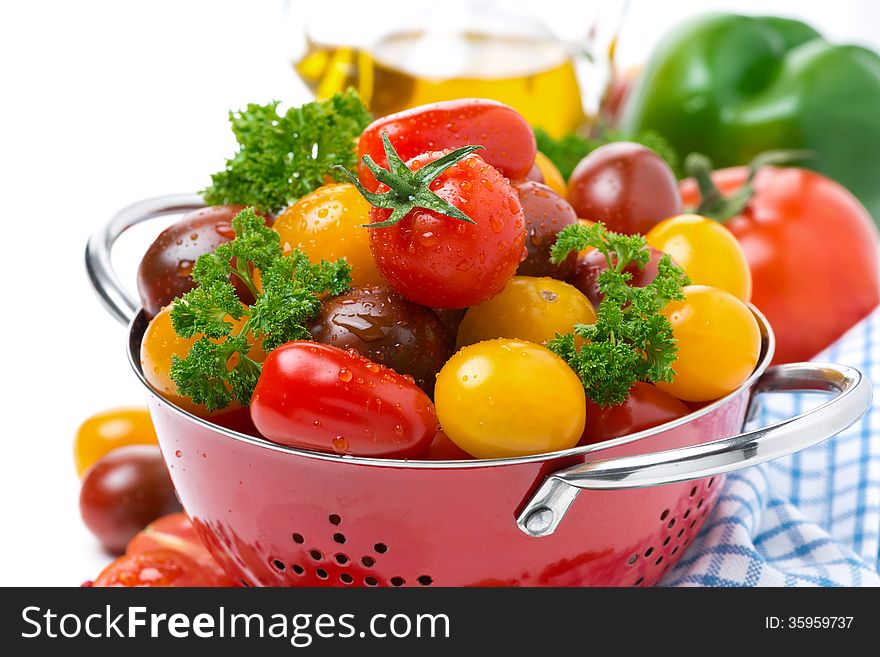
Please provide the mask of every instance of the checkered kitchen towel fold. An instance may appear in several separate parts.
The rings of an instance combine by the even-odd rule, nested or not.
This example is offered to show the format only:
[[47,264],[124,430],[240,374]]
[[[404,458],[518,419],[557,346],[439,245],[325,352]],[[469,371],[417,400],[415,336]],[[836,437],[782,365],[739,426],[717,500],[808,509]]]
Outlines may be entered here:
[[[691,548],[660,584],[668,586],[880,586],[878,547],[880,540],[880,387],[875,390],[873,407],[864,418],[838,436],[803,452],[729,475],[716,508]],[[839,362],[859,368],[880,386],[880,308],[815,360]],[[823,395],[775,394],[761,397],[761,411],[754,422],[768,424],[797,414],[824,399]]]

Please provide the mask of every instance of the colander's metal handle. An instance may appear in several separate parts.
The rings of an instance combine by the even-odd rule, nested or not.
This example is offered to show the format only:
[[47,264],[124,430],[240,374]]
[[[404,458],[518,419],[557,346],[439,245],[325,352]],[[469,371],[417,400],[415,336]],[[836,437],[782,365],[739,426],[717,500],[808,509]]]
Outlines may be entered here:
[[120,281],[113,267],[111,256],[113,245],[120,235],[128,229],[147,220],[166,215],[190,211],[206,206],[201,196],[194,194],[174,194],[144,200],[131,205],[118,212],[107,224],[91,235],[85,250],[85,264],[89,279],[99,298],[109,313],[120,322],[127,325],[137,313],[140,304]]
[[799,451],[828,439],[855,423],[871,407],[872,387],[870,382],[858,369],[830,363],[797,363],[771,367],[756,383],[754,393],[781,391],[819,391],[836,393],[834,397],[812,410],[773,425],[700,445],[646,454],[601,460],[575,466],[549,475],[520,513],[516,523],[524,533],[536,537],[547,536],[554,532],[581,489],[614,490],[654,486],[713,476],[758,464]]

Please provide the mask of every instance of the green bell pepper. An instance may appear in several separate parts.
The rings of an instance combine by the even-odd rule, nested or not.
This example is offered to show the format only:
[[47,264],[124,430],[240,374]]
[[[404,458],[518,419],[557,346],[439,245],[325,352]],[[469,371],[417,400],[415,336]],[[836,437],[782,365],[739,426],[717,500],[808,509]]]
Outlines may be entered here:
[[625,101],[619,128],[628,134],[652,129],[662,134],[683,157],[692,151],[708,155],[718,167],[746,164],[761,152],[774,149],[807,149],[813,155],[802,164],[838,181],[854,193],[880,224],[880,55],[859,46],[830,44],[815,30],[800,22],[783,18],[714,14],[696,18],[674,29],[656,48]]

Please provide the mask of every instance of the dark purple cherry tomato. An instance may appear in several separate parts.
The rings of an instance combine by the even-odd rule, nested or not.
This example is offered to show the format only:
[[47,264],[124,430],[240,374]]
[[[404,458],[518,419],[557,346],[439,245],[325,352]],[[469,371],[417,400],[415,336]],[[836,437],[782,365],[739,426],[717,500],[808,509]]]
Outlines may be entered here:
[[451,355],[450,345],[451,339],[446,328],[434,311],[409,301],[387,288],[376,286],[351,289],[348,293],[331,299],[324,303],[320,313],[310,325],[311,336],[317,341],[343,349],[353,349],[370,360],[389,367],[399,373],[412,376],[418,386],[431,396],[433,391],[436,375]]
[[[144,309],[150,319],[176,298],[192,289],[195,285],[191,275],[193,266],[200,255],[211,252],[218,246],[233,239],[232,219],[244,206],[212,206],[188,213],[160,234],[147,250],[140,264],[137,279],[137,286]],[[245,303],[253,302],[252,297],[245,287],[236,285],[239,295]]]
[[645,233],[662,220],[682,213],[682,203],[675,175],[666,162],[649,148],[629,142],[609,143],[595,150],[582,159],[573,172],[568,183],[568,199],[580,218],[604,223],[609,230],[630,234]]
[[[568,278],[568,282],[579,290],[588,298],[596,309],[604,296],[598,289],[598,276],[607,269],[607,260],[601,252],[596,250],[591,250],[585,254],[578,255],[574,271]],[[633,276],[628,283],[634,287],[643,287],[648,285],[656,278],[658,271],[658,263],[664,254],[660,251],[649,247],[651,252],[651,258],[642,270],[636,263],[631,263],[623,270]]]
[[85,524],[109,552],[122,553],[131,539],[141,530],[158,517],[182,510],[158,447],[146,445],[132,445],[114,449],[98,461],[86,472],[80,495],[80,511]]
[[627,398],[622,404],[604,409],[587,399],[585,431],[579,445],[592,444],[639,432],[679,418],[689,414],[690,410],[684,403],[656,387],[644,382],[638,382],[633,385]]
[[567,226],[577,223],[577,215],[571,206],[565,199],[543,183],[528,180],[514,183],[523,211],[527,235],[526,240],[527,258],[518,265],[517,274],[538,277],[547,276],[563,280],[573,272],[577,256],[574,252],[568,258],[557,266],[550,262],[550,251],[560,231]]
[[437,431],[436,411],[430,399],[410,378],[365,358],[353,350],[344,351],[326,344],[304,341],[291,341],[273,350],[266,359],[251,401],[251,417],[261,434],[275,442],[302,449],[358,456],[392,458],[419,458],[426,452]]

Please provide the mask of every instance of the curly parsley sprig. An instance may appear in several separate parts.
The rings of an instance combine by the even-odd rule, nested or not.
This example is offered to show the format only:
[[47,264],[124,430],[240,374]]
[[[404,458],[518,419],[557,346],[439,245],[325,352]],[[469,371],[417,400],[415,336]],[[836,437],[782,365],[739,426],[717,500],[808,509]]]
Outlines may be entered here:
[[323,101],[315,101],[279,114],[277,101],[264,105],[250,104],[243,110],[229,113],[229,119],[239,146],[238,152],[226,162],[225,169],[212,175],[212,184],[201,193],[209,204],[239,204],[252,206],[267,212],[276,212],[324,184],[329,177],[342,181],[340,174],[331,169],[336,163],[351,170],[357,163],[354,144],[364,128],[373,120],[356,91],[350,89]]
[[[307,256],[298,250],[283,256],[279,234],[266,226],[262,218],[249,207],[233,219],[234,239],[199,257],[193,269],[193,278],[198,286],[175,301],[170,314],[174,331],[183,338],[201,337],[194,343],[185,358],[173,356],[170,374],[180,393],[213,410],[225,408],[234,400],[244,405],[248,404],[261,370],[261,364],[248,356],[257,341],[266,352],[288,341],[310,337],[305,325],[320,311],[322,296],[340,294],[348,290],[351,284],[350,267],[342,260],[311,264]],[[249,306],[242,304],[230,280],[232,276],[240,281],[254,294],[255,302]],[[260,285],[254,278],[254,271],[260,271]]]
[[[651,257],[644,236],[619,234],[607,230],[599,223],[590,226],[576,225],[566,227],[559,235],[550,255],[554,263],[562,262],[572,251],[593,247],[605,256],[608,268],[599,275],[598,286],[604,297],[597,310],[597,322],[591,325],[577,324],[572,333],[556,336],[547,346],[565,360],[581,379],[590,399],[603,407],[623,403],[634,383],[641,380],[652,382],[671,381],[674,376],[673,365],[677,356],[677,347],[670,322],[661,312],[670,301],[685,299],[682,290],[689,282],[683,270],[666,255],[659,261],[657,277],[646,287],[631,287],[628,282],[633,277],[624,269],[632,263],[643,269]],[[580,345],[576,335],[584,340]]]

